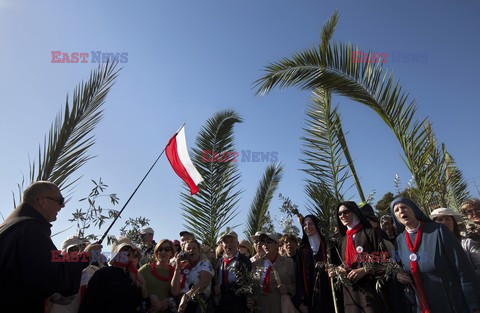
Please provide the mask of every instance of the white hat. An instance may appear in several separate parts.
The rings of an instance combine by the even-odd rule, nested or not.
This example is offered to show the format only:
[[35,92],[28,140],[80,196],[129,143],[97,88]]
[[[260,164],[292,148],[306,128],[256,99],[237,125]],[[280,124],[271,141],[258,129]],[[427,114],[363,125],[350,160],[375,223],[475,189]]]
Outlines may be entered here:
[[269,238],[273,240],[277,243],[279,242],[277,233],[263,233],[259,236],[262,237],[264,236]]
[[71,236],[66,239],[65,240],[62,244],[62,249],[61,247],[62,253],[67,253],[70,248],[76,246],[81,247],[83,243],[81,239],[79,237],[75,236]]
[[232,231],[229,231],[225,233],[220,236],[218,240],[218,243],[222,242],[226,237],[232,237],[236,239],[237,240],[238,240],[238,236],[236,232]]
[[154,234],[154,230],[150,227],[143,227],[140,232],[140,234],[144,235],[147,234],[152,234],[152,235]]
[[137,250],[141,255],[141,251],[129,238],[125,237],[119,237],[117,241],[112,243],[112,247],[111,262],[114,261],[120,251],[123,247],[128,246],[132,248],[133,250]]
[[250,236],[251,240],[254,241],[260,237],[260,235],[264,234],[264,232],[257,231],[255,234]]
[[436,218],[437,217],[447,215],[449,216],[453,216],[457,223],[460,222],[462,222],[461,216],[463,216],[461,214],[449,208],[438,208],[431,212],[430,217],[432,219]]

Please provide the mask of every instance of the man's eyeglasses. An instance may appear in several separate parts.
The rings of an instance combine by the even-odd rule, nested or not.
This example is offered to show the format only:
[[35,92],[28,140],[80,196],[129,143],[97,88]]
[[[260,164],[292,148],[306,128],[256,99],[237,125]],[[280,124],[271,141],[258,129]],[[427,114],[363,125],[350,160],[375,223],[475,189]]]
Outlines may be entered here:
[[480,212],[480,208],[475,208],[473,209],[469,209],[465,210],[465,214],[468,215],[473,215]]
[[58,203],[60,206],[64,206],[65,202],[65,198],[63,197],[58,198],[48,197],[42,197],[40,198],[45,198]]
[[340,211],[338,212],[338,216],[341,217],[341,216],[350,214],[351,211],[347,210],[343,210],[345,211]]

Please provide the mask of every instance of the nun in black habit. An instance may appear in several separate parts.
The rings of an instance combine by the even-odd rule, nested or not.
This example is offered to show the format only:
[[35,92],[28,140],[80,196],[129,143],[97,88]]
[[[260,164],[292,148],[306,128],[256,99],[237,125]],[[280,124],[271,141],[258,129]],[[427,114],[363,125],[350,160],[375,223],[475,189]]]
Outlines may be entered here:
[[[328,275],[324,268],[316,268],[317,261],[326,265],[327,257],[326,242],[320,231],[319,222],[318,218],[313,215],[307,215],[302,220],[302,226],[303,236],[296,257],[296,293],[293,299],[294,305],[302,311],[315,312],[334,312],[333,298]],[[334,243],[330,242],[331,255],[335,264],[340,263],[334,252]]]
[[444,225],[431,221],[419,208],[414,202],[407,198],[400,197],[392,201],[390,208],[397,230],[397,260],[402,266],[406,273],[397,275],[398,282],[406,284],[413,282],[416,288],[418,305],[410,309],[410,312],[430,312],[434,313],[441,312],[457,312],[461,313],[474,312],[480,312],[480,286],[472,266],[460,244],[453,235]]
[[[338,269],[341,275],[346,275],[346,277],[352,284],[351,286],[343,285],[343,292],[344,308],[346,313],[372,312],[385,312],[387,311],[381,298],[376,291],[376,281],[375,276],[382,274],[383,268],[379,263],[373,263],[367,268],[362,265],[359,261],[358,255],[367,253],[370,256],[377,256],[377,262],[379,261],[380,247],[381,238],[361,212],[356,203],[351,201],[347,201],[339,204],[336,210],[339,231],[342,236],[339,243],[339,249],[343,263]],[[330,271],[331,275],[335,275],[334,271]]]

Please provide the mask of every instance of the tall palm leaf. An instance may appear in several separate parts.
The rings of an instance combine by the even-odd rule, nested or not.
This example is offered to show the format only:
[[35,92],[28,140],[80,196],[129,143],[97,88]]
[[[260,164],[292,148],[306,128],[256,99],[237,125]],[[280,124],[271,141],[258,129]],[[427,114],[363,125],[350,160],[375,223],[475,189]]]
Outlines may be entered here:
[[[116,63],[108,63],[104,65],[99,65],[97,69],[93,70],[87,83],[82,82],[74,89],[71,106],[70,107],[68,94],[63,112],[58,113],[43,144],[43,148],[39,145],[38,154],[38,159],[31,162],[28,185],[35,181],[46,180],[53,182],[62,190],[71,188],[81,177],[71,179],[72,174],[93,157],[88,154],[88,150],[95,142],[95,137],[91,133],[102,118],[103,114],[102,106],[110,89],[113,85],[120,70],[116,70]],[[24,185],[18,184],[19,199],[21,202],[21,195]]]
[[183,211],[182,215],[186,223],[186,228],[193,233],[202,242],[212,247],[216,246],[216,241],[220,232],[237,214],[237,205],[241,191],[237,190],[240,179],[237,163],[227,155],[226,159],[216,159],[217,155],[226,152],[234,152],[234,124],[242,122],[242,118],[234,111],[229,110],[217,113],[211,118],[207,120],[206,124],[199,133],[196,140],[196,148],[192,149],[193,163],[204,179],[199,191],[193,198],[186,189],[181,194],[181,207]]
[[266,169],[262,179],[259,184],[254,198],[250,206],[249,214],[247,218],[247,224],[244,233],[246,238],[250,239],[250,235],[262,230],[265,222],[265,215],[267,212],[272,198],[282,177],[283,170],[283,166],[279,164],[278,165],[272,164],[266,167]]
[[456,165],[453,158],[446,149],[445,145],[442,143],[442,151],[444,155],[445,171],[445,182],[447,186],[447,192],[446,207],[453,208],[460,211],[462,201],[470,197],[470,195],[467,188],[467,184],[461,172]]
[[344,185],[347,180],[350,176],[348,169],[348,165],[343,162],[343,152],[341,144],[337,137],[338,131],[341,126],[340,118],[336,108],[332,109],[330,103],[331,97],[329,92],[323,89],[315,89],[313,92],[312,103],[306,111],[307,116],[306,123],[307,127],[305,130],[307,134],[302,140],[305,148],[303,150],[304,157],[302,161],[307,167],[304,171],[310,176],[312,181],[320,182],[332,193],[335,198],[339,200],[343,199],[345,190]]
[[428,141],[428,136],[425,124],[426,119],[416,119],[416,102],[410,99],[408,94],[404,92],[400,84],[388,70],[384,70],[382,63],[371,63],[370,53],[366,62],[355,62],[354,57],[354,52],[362,51],[350,44],[336,43],[329,43],[327,48],[321,45],[296,53],[290,58],[285,58],[266,67],[266,74],[255,82],[258,87],[257,94],[265,94],[275,87],[281,87],[296,86],[302,89],[312,90],[318,88],[322,88],[350,98],[373,109],[394,133],[404,152],[404,160],[415,179],[416,186],[424,196],[420,200],[420,205],[428,207],[428,181],[421,178],[429,170],[424,168],[429,159],[431,150]]

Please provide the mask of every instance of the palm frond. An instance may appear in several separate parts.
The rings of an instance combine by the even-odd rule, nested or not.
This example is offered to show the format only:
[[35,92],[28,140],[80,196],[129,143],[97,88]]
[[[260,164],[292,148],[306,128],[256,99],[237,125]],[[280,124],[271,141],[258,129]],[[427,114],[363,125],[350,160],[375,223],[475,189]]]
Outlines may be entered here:
[[[88,150],[95,142],[95,137],[91,133],[103,117],[102,106],[105,102],[108,93],[115,82],[119,71],[116,63],[107,63],[103,65],[99,65],[97,69],[93,70],[88,81],[82,82],[74,89],[71,107],[67,94],[64,110],[59,112],[51,126],[49,133],[45,136],[43,144],[38,147],[38,158],[30,163],[29,184],[41,180],[47,180],[53,182],[62,190],[70,188],[81,178],[71,178],[72,174],[85,164],[92,156],[88,155]],[[20,202],[23,183],[18,185]]]
[[334,232],[334,228],[336,224],[335,214],[334,213],[336,207],[341,200],[336,198],[334,194],[322,181],[309,180],[305,189],[308,199],[306,207],[309,212],[319,218],[320,223],[320,227],[324,232],[324,236],[331,237]]
[[322,89],[315,89],[313,92],[312,102],[306,112],[307,116],[306,123],[307,127],[305,130],[307,134],[302,139],[305,149],[302,151],[305,157],[301,160],[306,166],[305,172],[311,176],[312,180],[322,182],[334,195],[336,199],[343,199],[345,190],[344,185],[347,180],[350,176],[348,169],[348,165],[343,162],[343,151],[341,143],[337,136],[341,125],[340,118],[336,108],[331,109],[331,97],[329,91]]
[[447,192],[448,196],[447,203],[447,207],[455,209],[460,210],[462,202],[466,199],[470,197],[467,184],[460,170],[456,166],[455,162],[453,158],[448,152],[444,144],[442,144],[442,150],[444,154],[445,172],[445,176],[447,184]]
[[405,164],[413,175],[420,197],[420,205],[425,207],[431,197],[431,192],[428,180],[424,175],[430,172],[428,165],[432,150],[429,141],[429,134],[425,125],[426,119],[416,119],[416,104],[403,89],[400,84],[391,73],[383,67],[383,63],[373,63],[373,58],[370,53],[368,59],[364,62],[355,61],[354,53],[362,51],[351,44],[335,43],[330,43],[328,49],[310,48],[293,54],[291,58],[284,58],[265,67],[266,74],[259,79],[255,83],[258,88],[257,94],[265,94],[275,87],[283,88],[291,86],[295,86],[302,89],[313,90],[321,88],[348,97],[373,109],[394,133],[403,150]]
[[[237,206],[241,192],[237,188],[240,181],[240,175],[236,161],[230,157],[234,151],[234,124],[242,122],[242,118],[234,111],[228,110],[217,113],[205,123],[196,139],[196,148],[192,149],[193,163],[204,179],[198,192],[193,198],[187,190],[181,193],[181,206],[186,228],[193,233],[202,242],[214,248],[221,229],[225,227],[237,214]],[[216,158],[223,153],[227,153],[227,158]]]
[[250,239],[250,236],[256,232],[261,230],[265,222],[264,217],[268,210],[272,198],[282,177],[283,167],[282,165],[270,164],[266,169],[262,179],[259,183],[255,196],[250,206],[249,215],[248,213],[246,228],[244,232],[246,238]]

